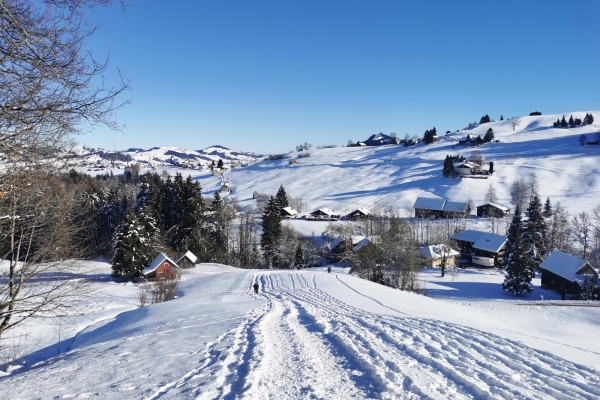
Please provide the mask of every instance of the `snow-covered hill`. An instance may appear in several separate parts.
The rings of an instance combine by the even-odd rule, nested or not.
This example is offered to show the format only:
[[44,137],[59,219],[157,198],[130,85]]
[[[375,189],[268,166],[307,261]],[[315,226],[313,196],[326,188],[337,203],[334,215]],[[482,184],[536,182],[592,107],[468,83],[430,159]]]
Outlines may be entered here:
[[[510,205],[510,187],[515,180],[528,178],[533,171],[537,176],[542,202],[549,196],[552,203],[561,202],[572,214],[591,209],[600,203],[600,165],[598,161],[600,146],[580,145],[579,138],[583,133],[593,139],[600,130],[599,123],[567,129],[552,126],[561,115],[522,116],[520,125],[513,131],[510,121],[490,122],[468,130],[457,131],[447,137],[441,134],[439,142],[429,145],[421,144],[411,147],[392,145],[373,147],[344,147],[310,150],[310,157],[299,158],[308,152],[292,153],[288,155],[298,163],[290,166],[290,159],[264,161],[242,169],[234,170],[227,174],[227,179],[233,190],[232,195],[243,205],[253,206],[252,192],[274,194],[282,183],[290,196],[302,198],[308,211],[321,207],[327,207],[338,212],[348,212],[357,207],[401,211],[413,205],[417,196],[437,196],[456,201],[473,200],[476,205],[482,202],[490,184],[496,188],[500,203]],[[488,162],[493,161],[495,173],[488,179],[447,179],[442,177],[442,165],[447,154],[468,156],[475,151],[482,153]],[[458,147],[457,141],[470,133],[483,137],[489,128],[493,129],[497,141],[473,148]],[[199,175],[207,192],[219,189],[220,180]],[[587,112],[565,113],[566,118],[583,118]],[[590,112],[600,118],[600,112]]]
[[94,167],[100,165],[110,169],[114,161],[118,166],[124,166],[131,163],[138,163],[144,167],[180,166],[189,169],[197,169],[201,166],[207,166],[213,162],[216,164],[221,158],[227,167],[242,167],[251,165],[265,157],[254,153],[232,150],[222,146],[214,145],[202,150],[190,150],[177,147],[157,147],[147,150],[135,148],[117,152],[98,148],[84,148],[79,146],[73,149],[73,154],[76,158],[76,162],[82,167]]
[[[304,398],[339,399],[358,398],[458,399],[557,398],[588,399],[600,397],[600,346],[596,338],[600,322],[600,307],[537,305],[530,296],[517,301],[499,298],[473,299],[472,290],[488,284],[487,297],[494,297],[500,290],[501,274],[480,277],[475,271],[454,279],[439,279],[428,287],[438,293],[435,299],[392,289],[348,275],[336,267],[331,275],[321,269],[298,271],[242,270],[204,263],[186,273],[177,300],[136,309],[93,323],[66,341],[71,349],[60,356],[45,359],[0,378],[3,398],[106,398],[293,399]],[[108,285],[117,308],[122,300],[116,293],[131,291],[129,286]],[[444,289],[454,292],[452,301],[439,297]],[[260,283],[260,294],[252,294],[251,283]],[[49,345],[48,350],[55,354],[56,346]]]

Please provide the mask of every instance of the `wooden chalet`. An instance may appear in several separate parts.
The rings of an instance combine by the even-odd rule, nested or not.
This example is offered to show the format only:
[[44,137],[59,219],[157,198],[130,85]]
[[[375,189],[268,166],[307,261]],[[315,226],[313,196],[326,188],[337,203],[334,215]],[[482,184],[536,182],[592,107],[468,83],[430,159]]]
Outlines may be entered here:
[[284,219],[288,219],[295,218],[298,214],[298,212],[290,207],[289,206],[281,209],[281,215]]
[[434,245],[426,246],[420,249],[420,253],[421,252],[425,259],[424,263],[425,267],[434,268],[440,267],[440,264],[444,254],[446,255],[446,265],[451,265],[455,263],[456,257],[461,254],[455,250],[444,244],[439,245]]
[[461,217],[467,215],[468,211],[468,203],[448,201],[442,198],[430,198],[418,197],[413,207],[415,211],[415,217],[420,218],[444,218]]
[[320,208],[310,213],[309,216],[311,219],[322,220],[338,220],[339,218],[339,214],[336,214],[331,210],[327,208]]
[[[347,249],[347,245],[346,241],[342,236],[338,236],[329,246],[331,254],[329,258],[331,262],[337,262],[341,261],[341,257],[343,253],[345,253]],[[359,253],[367,250],[369,247],[374,245],[372,241],[367,237],[361,234],[351,236],[352,253]]]
[[176,263],[163,253],[160,253],[152,262],[149,266],[142,270],[142,275],[148,280],[173,280],[177,278],[179,267]]
[[494,266],[499,267],[503,257],[503,254],[507,239],[506,236],[473,230],[466,230],[450,237],[450,239],[454,240],[457,246],[460,250],[460,258],[459,262],[463,264],[490,267]]
[[477,211],[477,217],[495,217],[499,218],[508,216],[510,213],[510,208],[498,204],[492,203],[486,203],[488,204],[481,205],[476,207]]
[[186,269],[195,268],[196,264],[197,258],[192,252],[188,250],[186,253],[176,260],[176,264],[180,267],[178,268]]
[[370,214],[369,210],[368,210],[364,208],[359,208],[346,215],[346,219],[354,221],[363,219],[367,218]]
[[481,167],[479,164],[472,162],[464,162],[459,165],[456,169],[457,172],[461,175],[471,175],[476,174],[476,173],[481,171]]
[[554,290],[564,295],[569,294],[578,296],[585,284],[586,277],[593,279],[597,282],[599,272],[586,261],[572,256],[556,250],[554,250],[540,265],[542,273],[541,282],[541,287],[547,289]]

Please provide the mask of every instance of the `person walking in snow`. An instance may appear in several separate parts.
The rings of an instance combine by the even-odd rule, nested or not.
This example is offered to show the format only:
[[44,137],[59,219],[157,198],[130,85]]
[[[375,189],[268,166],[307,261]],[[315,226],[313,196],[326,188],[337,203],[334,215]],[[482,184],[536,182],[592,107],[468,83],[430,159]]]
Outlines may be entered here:
[[255,295],[256,294],[258,294],[258,292],[259,286],[257,282],[256,281],[253,285]]
[[327,267],[329,268],[327,270],[329,274],[331,271],[331,267]]

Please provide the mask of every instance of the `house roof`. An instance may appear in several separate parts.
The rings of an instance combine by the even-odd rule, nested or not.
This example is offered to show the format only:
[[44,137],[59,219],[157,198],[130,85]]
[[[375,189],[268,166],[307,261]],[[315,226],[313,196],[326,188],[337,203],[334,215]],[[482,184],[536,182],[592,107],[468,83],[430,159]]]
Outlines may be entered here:
[[444,206],[443,210],[449,212],[455,212],[462,213],[466,212],[468,205],[468,203],[462,202],[457,202],[447,201]]
[[486,206],[491,206],[506,212],[510,210],[510,208],[496,203],[488,203],[475,207],[478,208]]
[[479,165],[469,161],[470,162],[464,162],[460,164],[458,168],[464,168],[462,167],[471,168],[475,168],[479,167]]
[[540,265],[541,268],[551,272],[572,282],[576,282],[581,280],[583,271],[587,265],[588,266],[598,274],[598,271],[592,268],[587,261],[575,257],[556,250],[554,250]]
[[189,259],[193,264],[195,264],[197,260],[197,258],[192,252],[188,250],[186,253],[176,260],[176,264],[180,264],[178,263],[185,258]]
[[312,212],[311,211],[311,215],[314,214],[318,214],[322,213],[330,216],[335,214],[334,213],[332,210],[331,210],[327,208],[319,208],[319,209]]
[[285,207],[281,209],[286,212],[288,215],[293,216],[298,214],[298,212],[290,207],[288,206],[289,207]]
[[422,247],[420,250],[424,256],[433,260],[439,260],[442,256],[442,252],[445,252],[447,257],[451,257],[461,254],[448,246],[444,244],[439,245],[433,245]]
[[432,198],[418,197],[415,202],[413,208],[420,209],[442,211],[446,202],[446,199],[440,198]]
[[146,275],[155,271],[162,263],[165,260],[172,264],[176,267],[179,268],[179,267],[176,262],[175,262],[163,253],[160,253],[152,262],[150,265],[142,270],[142,275]]
[[350,214],[357,213],[362,213],[364,215],[370,215],[370,211],[365,208],[358,208],[351,212]]
[[450,237],[452,239],[465,241],[473,243],[473,248],[497,253],[502,247],[507,240],[506,236],[494,234],[473,230],[466,230]]
[[367,237],[361,234],[358,235],[352,236],[351,240],[352,238],[353,251],[358,251],[358,250],[366,245],[372,241]]

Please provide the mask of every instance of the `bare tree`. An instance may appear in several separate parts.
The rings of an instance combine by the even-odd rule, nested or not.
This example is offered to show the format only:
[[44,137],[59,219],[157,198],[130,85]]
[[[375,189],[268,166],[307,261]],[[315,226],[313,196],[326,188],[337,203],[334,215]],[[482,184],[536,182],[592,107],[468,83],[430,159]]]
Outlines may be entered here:
[[493,184],[490,184],[488,188],[488,190],[485,195],[485,201],[489,203],[495,203],[497,200],[497,195],[496,190]]
[[512,127],[513,131],[515,131],[516,127],[520,125],[521,123],[521,119],[517,117],[513,117],[510,121],[510,123]]
[[592,240],[593,235],[592,224],[592,216],[586,212],[582,212],[574,217],[571,222],[572,228],[571,234],[572,234],[573,241],[577,244],[580,249],[579,254],[582,259],[586,259],[588,255],[588,251]]

